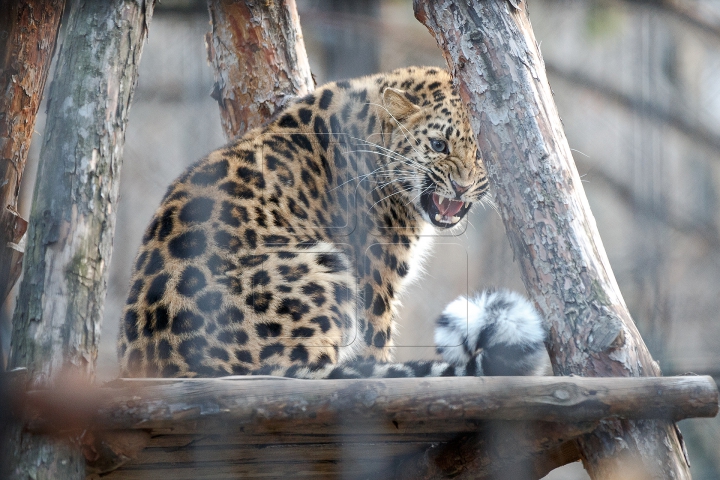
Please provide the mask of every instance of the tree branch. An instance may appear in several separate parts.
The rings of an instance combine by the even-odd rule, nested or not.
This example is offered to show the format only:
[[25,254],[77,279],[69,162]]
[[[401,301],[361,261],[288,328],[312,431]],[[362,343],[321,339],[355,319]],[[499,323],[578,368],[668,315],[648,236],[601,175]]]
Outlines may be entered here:
[[310,93],[314,88],[294,0],[278,2],[240,2],[233,0],[207,0],[213,29],[206,37],[209,60],[215,68],[216,82],[212,96],[219,102],[223,126],[228,139],[235,138],[254,128],[261,126],[280,110],[290,98]]
[[628,4],[644,5],[655,7],[664,12],[683,21],[692,27],[711,36],[716,40],[720,40],[720,16],[715,9],[696,1],[682,0],[623,0]]
[[649,118],[676,130],[693,142],[698,143],[720,154],[720,136],[699,123],[691,120],[675,111],[668,110],[652,102],[630,96],[613,87],[595,80],[581,72],[565,70],[550,62],[545,63],[546,70],[549,74],[589,92],[599,95],[605,100],[626,110],[643,117]]
[[667,211],[659,209],[652,201],[638,199],[629,186],[613,177],[601,168],[595,168],[597,164],[603,164],[602,159],[592,163],[581,159],[576,159],[576,164],[582,169],[593,172],[588,177],[593,183],[597,182],[612,192],[613,196],[630,210],[642,216],[660,223],[673,230],[700,240],[708,247],[720,251],[720,234],[713,224],[694,221],[688,215],[675,215]]

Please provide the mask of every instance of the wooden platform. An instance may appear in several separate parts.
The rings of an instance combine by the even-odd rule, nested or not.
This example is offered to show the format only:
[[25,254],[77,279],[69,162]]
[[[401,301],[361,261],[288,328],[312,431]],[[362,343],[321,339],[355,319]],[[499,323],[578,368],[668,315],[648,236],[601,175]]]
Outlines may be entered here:
[[595,428],[605,418],[680,420],[689,417],[713,417],[718,411],[718,389],[712,377],[684,376],[657,378],[500,377],[334,380],[301,380],[270,377],[230,377],[211,379],[120,379],[100,387],[81,388],[70,384],[58,389],[29,391],[25,399],[28,428],[37,432],[70,433],[80,440],[94,478],[123,479],[275,478],[286,477],[337,478],[441,478],[471,472],[473,478],[491,477],[494,471],[519,469],[537,476],[578,457],[572,439]]

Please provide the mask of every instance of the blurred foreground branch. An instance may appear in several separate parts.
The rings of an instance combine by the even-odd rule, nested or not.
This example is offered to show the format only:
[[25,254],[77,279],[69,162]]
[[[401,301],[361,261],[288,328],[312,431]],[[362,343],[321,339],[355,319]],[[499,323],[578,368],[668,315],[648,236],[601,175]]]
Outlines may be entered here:
[[696,0],[622,0],[627,3],[656,8],[661,11],[679,19],[691,26],[703,32],[712,36],[717,40],[720,40],[720,15],[717,9]]
[[600,96],[605,100],[635,114],[645,117],[668,126],[674,129],[692,141],[702,145],[716,153],[715,159],[720,159],[720,140],[720,136],[701,124],[692,120],[676,111],[668,110],[652,102],[631,96],[607,84],[596,80],[578,71],[571,71],[563,69],[550,61],[545,62],[547,73],[569,83],[574,86]]
[[664,209],[660,209],[651,201],[638,199],[631,187],[614,177],[597,165],[604,165],[602,158],[594,162],[590,162],[576,157],[575,162],[581,169],[587,172],[589,182],[597,182],[611,191],[614,198],[620,201],[627,209],[660,223],[678,232],[698,239],[708,247],[720,251],[720,234],[715,225],[694,221],[689,216],[675,215]]

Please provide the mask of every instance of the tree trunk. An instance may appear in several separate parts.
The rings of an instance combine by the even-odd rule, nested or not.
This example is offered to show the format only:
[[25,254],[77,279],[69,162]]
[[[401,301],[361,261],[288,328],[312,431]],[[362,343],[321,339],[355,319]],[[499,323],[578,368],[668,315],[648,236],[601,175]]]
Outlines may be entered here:
[[[144,0],[76,1],[71,2],[67,31],[54,75],[29,227],[22,281],[13,323],[10,367],[27,367],[31,385],[41,385],[57,381],[61,373],[69,371],[89,379],[93,378],[112,244],[122,151],[129,107],[137,77],[137,69],[154,2]],[[12,442],[13,478],[84,478],[84,458],[75,447],[19,433]]]
[[28,223],[16,213],[19,189],[35,125],[36,118],[55,46],[65,4],[64,0],[14,0],[0,3],[0,95],[0,306],[4,301],[21,273],[22,259],[22,249],[18,244],[25,232]]
[[[611,376],[660,376],[659,366],[652,359],[630,316],[614,277],[586,199],[549,87],[541,55],[530,24],[525,3],[518,0],[491,0],[480,2],[464,0],[430,2],[415,0],[415,15],[435,35],[456,80],[461,95],[469,111],[481,154],[486,163],[507,232],[527,290],[546,319],[549,331],[548,348],[556,375]],[[579,449],[586,468],[593,479],[648,478],[690,479],[689,469],[676,427],[668,421],[605,420],[599,428],[579,441]]]
[[283,107],[290,98],[307,94],[314,90],[314,82],[311,75],[294,0],[276,0],[265,2],[242,2],[234,0],[208,0],[212,29],[206,37],[209,61],[214,65],[216,82],[212,95],[220,105],[222,124],[228,139],[239,137],[249,130],[261,126]]

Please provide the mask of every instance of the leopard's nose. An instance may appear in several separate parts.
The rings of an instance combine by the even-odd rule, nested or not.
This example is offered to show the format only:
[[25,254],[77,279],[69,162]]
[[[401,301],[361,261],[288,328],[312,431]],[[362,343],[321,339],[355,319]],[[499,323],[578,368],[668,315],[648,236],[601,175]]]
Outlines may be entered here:
[[471,185],[463,186],[462,186],[455,181],[456,180],[451,180],[451,184],[453,189],[456,193],[458,196],[464,193],[469,189]]

